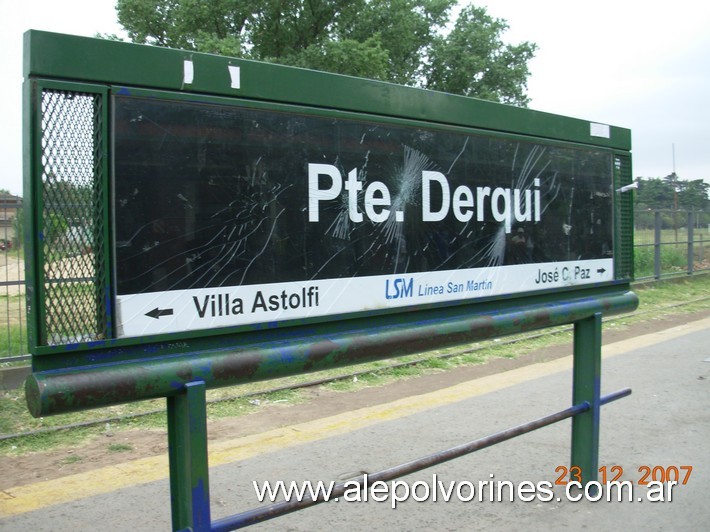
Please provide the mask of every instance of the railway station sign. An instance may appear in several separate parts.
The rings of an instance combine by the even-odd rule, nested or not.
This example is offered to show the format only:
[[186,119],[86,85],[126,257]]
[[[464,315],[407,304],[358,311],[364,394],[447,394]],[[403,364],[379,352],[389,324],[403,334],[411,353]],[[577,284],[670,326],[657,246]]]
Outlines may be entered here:
[[[622,128],[467,98],[366,80],[204,54],[32,31],[26,34],[25,93],[28,223],[28,283],[34,324],[31,342],[40,353],[54,353],[53,345],[140,345],[144,339],[189,338],[460,305],[541,294],[563,294],[628,280],[631,272],[624,227],[631,209],[617,190],[630,181],[630,133]],[[83,63],[66,59],[86,54]]]
[[25,250],[29,345],[33,369],[24,386],[29,410],[36,417],[149,399],[166,398],[173,528],[177,530],[234,526],[253,511],[212,522],[209,507],[206,390],[384,359],[557,325],[574,324],[573,407],[553,415],[556,421],[573,416],[572,461],[596,475],[599,407],[611,397],[599,398],[601,316],[635,309],[639,301],[628,288],[633,269],[631,197],[622,193],[631,181],[630,132],[626,129],[447,94],[221,56],[33,31],[25,32],[24,77]]
[[453,302],[605,282],[613,279],[613,164],[610,152],[446,128],[251,108],[247,105],[197,103],[143,97],[127,92],[114,97],[114,191],[116,279],[119,336],[139,336]]

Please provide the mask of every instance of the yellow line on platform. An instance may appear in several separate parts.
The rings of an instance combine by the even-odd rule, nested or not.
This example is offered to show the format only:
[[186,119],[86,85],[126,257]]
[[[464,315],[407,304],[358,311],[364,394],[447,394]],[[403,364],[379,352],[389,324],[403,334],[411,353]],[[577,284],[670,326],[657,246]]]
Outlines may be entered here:
[[[571,369],[572,357],[568,356],[553,361],[530,365],[463,383],[437,391],[298,424],[232,440],[213,442],[209,444],[209,462],[211,467],[242,460],[274,451],[354,431],[378,423],[407,416],[513,386],[531,380]],[[47,507],[114,491],[119,489],[165,479],[170,475],[167,454],[109,466],[86,472],[0,491],[0,518],[20,514]],[[607,358],[690,333],[710,329],[710,317],[676,327],[604,346],[602,355]]]

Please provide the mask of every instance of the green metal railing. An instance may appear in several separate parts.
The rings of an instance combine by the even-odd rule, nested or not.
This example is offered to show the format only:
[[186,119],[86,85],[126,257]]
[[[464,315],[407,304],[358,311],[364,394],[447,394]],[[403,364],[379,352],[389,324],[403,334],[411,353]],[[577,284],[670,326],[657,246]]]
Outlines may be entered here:
[[[173,530],[230,530],[292,511],[300,508],[285,508],[275,514],[273,508],[256,509],[214,522],[210,518],[209,481],[205,392],[208,387],[233,385],[404,355],[414,352],[570,323],[574,323],[574,365],[572,383],[572,408],[551,416],[541,424],[533,422],[524,428],[515,428],[493,437],[493,443],[572,416],[571,464],[579,467],[583,484],[597,479],[600,409],[603,403],[614,399],[600,397],[601,361],[601,316],[631,311],[638,306],[638,297],[620,287],[616,290],[607,288],[561,302],[547,301],[543,297],[525,304],[506,303],[459,307],[433,311],[421,311],[405,320],[394,315],[374,322],[367,319],[328,324],[316,329],[247,334],[241,345],[228,349],[189,353],[171,359],[133,361],[107,366],[88,365],[61,371],[34,372],[26,382],[26,394],[29,408],[34,417],[156,397],[167,397],[168,430]],[[394,478],[407,473],[408,467],[396,466]],[[468,452],[476,451],[482,444],[474,442]]]

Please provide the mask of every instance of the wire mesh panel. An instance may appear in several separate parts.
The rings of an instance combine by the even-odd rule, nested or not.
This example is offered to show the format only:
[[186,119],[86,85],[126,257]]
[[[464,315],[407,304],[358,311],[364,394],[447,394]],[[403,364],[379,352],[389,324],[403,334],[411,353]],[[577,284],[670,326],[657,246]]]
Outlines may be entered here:
[[43,257],[42,285],[43,295],[43,327],[42,342],[51,345],[90,341],[106,337],[107,329],[106,311],[102,296],[105,276],[103,187],[104,183],[102,154],[104,141],[102,131],[103,95],[60,90],[44,89],[41,96],[41,136],[42,208],[40,253]]
[[[633,244],[634,238],[633,215],[633,195],[629,193],[616,193],[615,216],[617,221],[616,232],[617,243],[615,253],[615,279],[632,279],[634,275],[634,263]],[[615,181],[614,188],[618,189],[632,182],[631,169],[631,161],[629,157],[617,156],[615,160]]]

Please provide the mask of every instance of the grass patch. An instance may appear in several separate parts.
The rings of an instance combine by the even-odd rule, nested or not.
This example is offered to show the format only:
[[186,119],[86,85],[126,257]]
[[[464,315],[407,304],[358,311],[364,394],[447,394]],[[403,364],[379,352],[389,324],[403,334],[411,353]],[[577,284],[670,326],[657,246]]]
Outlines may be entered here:
[[74,448],[82,445],[97,434],[89,428],[75,428],[25,436],[19,438],[0,441],[0,454],[5,455],[22,455],[30,453],[45,452],[49,450],[65,448]]
[[359,376],[349,379],[345,380],[345,379],[328,383],[323,386],[327,390],[343,392],[352,391],[364,387],[364,382],[359,382]]
[[[710,308],[707,298],[710,297],[710,274],[701,274],[690,277],[682,277],[665,281],[649,283],[633,288],[639,297],[640,301],[638,312],[656,311],[661,315],[695,312],[705,309]],[[630,314],[628,318],[633,319],[636,314]],[[671,307],[678,304],[683,304],[683,306]],[[698,303],[689,303],[693,301]]]
[[81,461],[84,459],[80,456],[75,454],[71,454],[65,458],[60,461],[60,465],[70,465]]
[[[680,273],[687,272],[688,262],[687,249],[668,245],[662,245],[660,251],[660,274]],[[650,277],[655,274],[655,251],[652,247],[634,248],[634,265],[635,275],[637,278]]]
[[0,358],[3,358],[26,355],[28,353],[27,336],[27,328],[24,296],[16,295],[18,296],[0,296]]
[[121,443],[113,443],[108,445],[108,451],[112,453],[128,452],[133,450],[133,446],[129,444]]
[[[680,227],[676,230],[672,229],[661,229],[660,243],[666,244],[677,243],[681,245],[688,240],[688,232],[686,227]],[[655,229],[651,227],[647,228],[636,228],[634,231],[634,242],[636,245],[643,244],[652,244],[655,240]],[[698,242],[703,240],[707,240],[710,235],[710,230],[703,225],[693,228],[694,241]],[[679,215],[677,219],[680,224],[685,224],[686,217]]]

